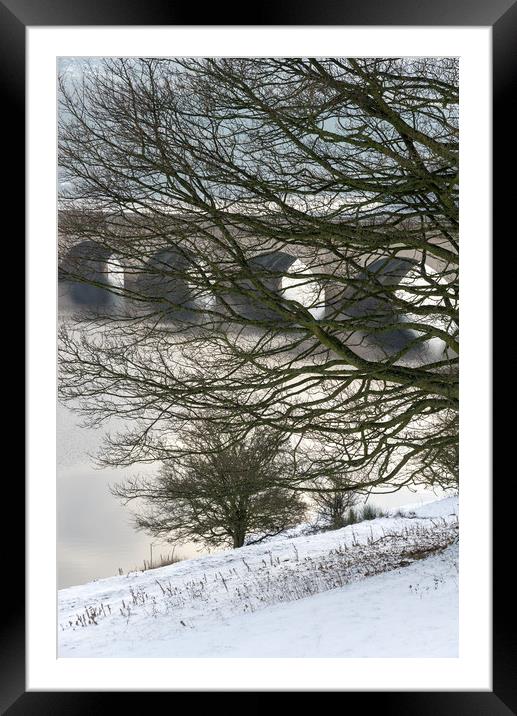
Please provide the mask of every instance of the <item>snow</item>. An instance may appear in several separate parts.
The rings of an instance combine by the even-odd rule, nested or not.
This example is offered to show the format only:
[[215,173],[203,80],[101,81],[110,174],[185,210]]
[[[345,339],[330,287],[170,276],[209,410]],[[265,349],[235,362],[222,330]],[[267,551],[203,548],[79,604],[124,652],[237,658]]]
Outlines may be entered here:
[[437,500],[430,500],[426,502],[421,502],[408,504],[391,511],[391,514],[395,515],[399,512],[408,516],[413,516],[421,518],[432,518],[446,516],[458,516],[458,496],[450,496],[443,499]]
[[314,535],[280,536],[263,543],[185,561],[166,567],[92,582],[59,591],[59,657],[457,657],[458,644],[458,499],[449,498],[414,507],[408,506],[386,517]]

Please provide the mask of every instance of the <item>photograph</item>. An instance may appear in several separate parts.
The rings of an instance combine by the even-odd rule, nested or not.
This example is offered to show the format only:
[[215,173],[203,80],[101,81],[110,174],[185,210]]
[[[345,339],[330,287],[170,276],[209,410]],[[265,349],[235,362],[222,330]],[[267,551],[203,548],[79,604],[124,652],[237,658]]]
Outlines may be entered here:
[[153,0],[116,0],[100,6],[78,0],[0,0],[0,70],[8,140],[17,158],[7,164],[6,206],[16,208],[25,234],[26,402],[26,478],[9,479],[5,504],[23,527],[11,536],[12,563],[3,576],[12,589],[0,636],[0,713],[15,716],[105,713],[127,695],[133,708],[180,692],[343,692],[350,703],[401,716],[509,716],[516,712],[514,611],[508,580],[513,528],[511,482],[494,469],[492,423],[493,264],[499,227],[513,205],[513,185],[505,179],[515,151],[511,135],[517,1],[411,4],[407,2],[304,5],[290,0],[236,17]]
[[57,485],[57,658],[353,658],[455,659],[459,658],[460,512],[459,240],[460,62],[459,56],[277,56],[91,56],[57,57]]

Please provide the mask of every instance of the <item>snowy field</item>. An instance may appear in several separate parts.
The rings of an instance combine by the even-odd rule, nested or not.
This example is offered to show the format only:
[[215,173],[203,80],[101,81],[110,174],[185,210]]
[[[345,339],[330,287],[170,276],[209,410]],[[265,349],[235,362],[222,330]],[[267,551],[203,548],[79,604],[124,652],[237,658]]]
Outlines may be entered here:
[[99,580],[58,592],[59,657],[456,657],[458,653],[458,498],[452,497],[426,504],[402,508],[389,516],[318,534],[305,534],[302,527],[263,543],[185,561],[167,567]]

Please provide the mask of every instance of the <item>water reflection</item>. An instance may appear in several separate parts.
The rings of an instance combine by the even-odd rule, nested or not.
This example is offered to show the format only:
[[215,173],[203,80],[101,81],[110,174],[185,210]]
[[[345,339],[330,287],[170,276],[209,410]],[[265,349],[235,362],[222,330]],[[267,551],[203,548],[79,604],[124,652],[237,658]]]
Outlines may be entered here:
[[[118,574],[119,567],[125,572],[143,566],[143,560],[150,560],[150,546],[152,542],[154,559],[171,551],[171,545],[159,543],[151,537],[132,528],[130,510],[122,505],[109,492],[109,484],[120,481],[136,472],[135,468],[96,470],[90,455],[100,447],[104,430],[95,430],[81,427],[79,417],[68,408],[58,404],[57,419],[57,531],[58,589]],[[194,544],[176,549],[176,553],[189,557],[199,554]],[[150,466],[139,466],[138,472],[152,474],[157,469]]]

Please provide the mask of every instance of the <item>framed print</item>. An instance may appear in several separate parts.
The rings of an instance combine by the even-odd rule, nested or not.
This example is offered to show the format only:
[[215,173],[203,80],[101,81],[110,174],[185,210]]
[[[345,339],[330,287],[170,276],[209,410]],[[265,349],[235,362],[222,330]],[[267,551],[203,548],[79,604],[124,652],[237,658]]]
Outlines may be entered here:
[[[206,25],[192,24],[191,9],[128,3],[96,7],[1,0],[3,71],[11,134],[27,149],[26,179],[28,448],[26,492],[26,606],[15,604],[3,626],[1,704],[7,713],[78,713],[106,709],[110,691],[347,691],[396,713],[515,713],[513,608],[507,604],[503,566],[492,573],[492,561],[505,547],[511,519],[504,516],[509,493],[491,480],[491,203],[499,220],[512,204],[502,172],[495,171],[492,200],[490,140],[493,120],[495,168],[511,160],[510,105],[517,13],[513,4],[392,4],[388,7],[283,4],[241,24],[207,14]],[[400,489],[425,482],[456,505],[459,458],[459,563],[455,593],[446,592],[436,574],[405,587],[404,596],[416,609],[435,591],[448,621],[423,623],[425,634],[439,634],[451,624],[449,637],[420,649],[410,634],[404,649],[368,650],[382,630],[396,642],[411,614],[358,632],[356,651],[342,649],[345,630],[336,616],[334,642],[306,625],[318,618],[309,574],[317,539],[331,540],[332,532],[287,533],[284,554],[275,536],[301,523],[308,531],[299,485],[310,486],[310,500],[332,493],[332,475],[353,474],[347,493],[368,496],[372,485]],[[74,338],[73,327],[59,326],[60,402],[83,400],[82,415],[94,426],[123,414],[134,420],[128,432],[110,432],[102,466],[116,469],[139,464],[139,478],[126,471],[110,492],[123,503],[145,499],[154,489],[144,465],[161,464],[159,489],[184,489],[186,476],[196,475],[174,529],[184,540],[217,550],[188,581],[185,565],[162,562],[185,574],[183,594],[152,569],[171,529],[171,510],[158,501],[134,518],[146,535],[142,587],[129,564],[116,576],[114,563],[80,571],[81,545],[64,544],[60,505],[65,498],[55,446],[63,429],[63,413],[56,418],[57,304],[63,305],[63,285],[87,328],[93,304],[107,337]],[[383,539],[395,544],[394,520],[404,520],[405,545],[389,552],[393,574],[431,564],[421,557],[447,553],[458,525],[457,507],[405,510],[385,501],[347,506],[343,543],[325,542],[330,560],[315,567],[324,594],[355,581],[354,549],[380,554]],[[234,463],[221,448],[226,436],[249,467],[252,456],[276,455],[266,487],[246,484],[247,506],[260,494],[253,520],[228,524],[227,502],[216,522],[213,491],[209,508],[196,494],[210,454],[219,451],[226,499]],[[208,621],[194,638],[201,603],[220,614],[228,634],[233,616],[224,611],[228,593],[241,610],[254,612],[235,621],[254,647],[224,651]],[[89,476],[74,495],[70,530],[82,521],[101,543],[115,512],[95,513],[95,489]],[[273,594],[271,605],[297,604],[307,610],[290,632],[285,609],[278,638],[262,607]],[[458,210],[462,261],[459,276],[464,353],[457,348],[457,235],[446,220]],[[310,375],[316,397],[286,400],[283,390]],[[346,275],[327,257],[341,254],[333,228],[337,222],[347,242]],[[131,603],[112,601],[110,576],[128,583]],[[157,627],[161,616],[177,631],[175,652]],[[164,343],[175,348],[176,375],[163,363]],[[338,163],[343,138],[357,149],[345,165]],[[388,607],[390,584],[380,583],[382,615]],[[383,572],[372,557],[365,575],[374,580]],[[364,396],[353,386],[349,364],[363,380]],[[181,437],[180,448],[170,448],[166,437],[173,428]],[[237,552],[234,564],[218,556],[222,545]],[[168,320],[180,338],[172,345],[161,321]],[[251,572],[257,594],[240,597]],[[185,611],[184,600],[195,593],[195,610]],[[435,413],[445,422],[426,433]],[[300,368],[301,355],[320,367]],[[173,226],[176,236],[173,248],[165,240]],[[430,287],[437,299],[422,305]],[[321,498],[318,520],[330,504]],[[362,285],[378,288],[364,297]]]

